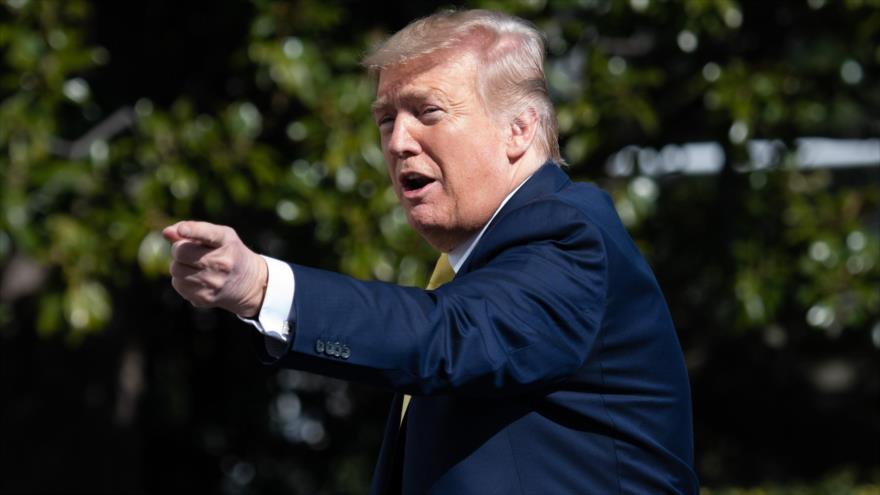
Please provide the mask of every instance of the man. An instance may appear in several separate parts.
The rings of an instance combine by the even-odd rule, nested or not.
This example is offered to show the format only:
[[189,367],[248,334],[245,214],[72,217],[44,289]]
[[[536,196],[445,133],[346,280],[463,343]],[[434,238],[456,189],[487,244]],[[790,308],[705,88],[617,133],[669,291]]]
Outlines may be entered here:
[[409,25],[370,55],[365,62],[378,77],[377,99],[372,107],[392,183],[412,227],[442,254],[434,282],[449,260],[456,278],[433,291],[356,280],[341,275],[261,257],[246,248],[231,229],[200,222],[184,221],[164,230],[173,243],[172,284],[193,305],[224,308],[253,321],[266,338],[267,358],[285,366],[381,386],[399,392],[393,403],[371,491],[378,493],[698,493],[693,466],[690,393],[682,355],[664,299],[650,270],[622,226],[607,195],[591,185],[573,184],[561,170],[553,108],[547,96],[543,72],[543,46],[539,33],[523,20],[484,10],[437,14]]

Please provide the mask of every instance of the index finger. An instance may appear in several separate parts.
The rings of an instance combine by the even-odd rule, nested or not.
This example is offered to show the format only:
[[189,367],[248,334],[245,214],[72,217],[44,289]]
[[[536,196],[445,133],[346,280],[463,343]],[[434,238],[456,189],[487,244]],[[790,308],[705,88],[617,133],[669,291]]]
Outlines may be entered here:
[[225,243],[227,227],[199,221],[182,221],[172,226],[168,227],[169,233],[166,237],[175,235],[180,239],[184,239],[196,242],[209,247],[219,247]]
[[178,222],[174,224],[166,227],[162,230],[162,234],[164,238],[172,244],[183,239],[178,233],[177,230],[178,225],[183,222]]

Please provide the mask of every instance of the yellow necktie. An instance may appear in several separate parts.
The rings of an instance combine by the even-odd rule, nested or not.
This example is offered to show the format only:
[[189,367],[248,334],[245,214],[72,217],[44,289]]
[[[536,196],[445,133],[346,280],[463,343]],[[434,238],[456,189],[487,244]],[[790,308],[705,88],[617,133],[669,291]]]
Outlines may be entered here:
[[[455,272],[449,262],[447,254],[443,253],[438,259],[433,272],[426,287],[427,290],[433,290],[450,281],[454,278]],[[408,394],[404,394],[400,420],[401,424],[405,416],[411,397]]]
[[433,272],[426,287],[427,290],[433,290],[450,281],[454,278],[455,273],[448,259],[448,255],[444,253],[440,255],[437,261]]

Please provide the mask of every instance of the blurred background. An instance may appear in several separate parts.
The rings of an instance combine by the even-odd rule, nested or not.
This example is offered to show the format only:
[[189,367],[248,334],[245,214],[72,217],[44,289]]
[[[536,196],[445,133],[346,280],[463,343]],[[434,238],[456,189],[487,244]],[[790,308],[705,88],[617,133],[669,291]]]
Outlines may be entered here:
[[[386,179],[378,135],[368,110],[375,88],[357,64],[366,49],[406,24],[448,4],[415,0],[374,3],[331,0],[213,0],[122,2],[107,0],[0,0],[0,493],[365,493],[376,457],[390,395],[385,391],[257,364],[247,326],[222,311],[196,310],[174,293],[166,276],[169,248],[158,232],[177,219],[195,218],[233,226],[251,247],[266,254],[368,278],[419,286],[424,283],[435,255],[409,228]],[[500,9],[533,21],[547,34],[549,82],[559,113],[562,147],[573,178],[597,182],[612,194],[620,215],[653,266],[670,304],[688,363],[694,398],[697,466],[706,494],[880,494],[880,44],[880,0],[552,0],[484,1],[460,6]]]

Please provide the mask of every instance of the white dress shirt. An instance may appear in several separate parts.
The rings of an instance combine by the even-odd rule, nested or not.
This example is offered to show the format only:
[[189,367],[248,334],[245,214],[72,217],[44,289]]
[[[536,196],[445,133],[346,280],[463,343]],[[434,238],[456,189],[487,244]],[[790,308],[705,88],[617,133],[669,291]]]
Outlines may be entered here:
[[[253,325],[266,337],[265,342],[266,348],[269,354],[274,357],[280,357],[285,351],[291,337],[290,325],[288,318],[294,300],[296,284],[293,271],[288,263],[264,255],[268,269],[268,277],[267,286],[262,307],[256,319],[244,318],[240,319]],[[531,176],[529,176],[504,198],[492,216],[479,232],[449,252],[448,257],[453,270],[457,273],[469,256],[489,225],[498,213],[508,201]]]

